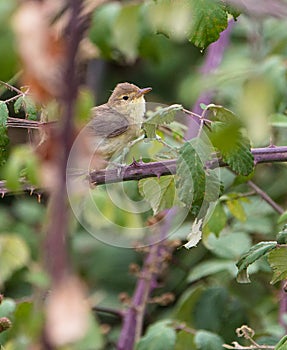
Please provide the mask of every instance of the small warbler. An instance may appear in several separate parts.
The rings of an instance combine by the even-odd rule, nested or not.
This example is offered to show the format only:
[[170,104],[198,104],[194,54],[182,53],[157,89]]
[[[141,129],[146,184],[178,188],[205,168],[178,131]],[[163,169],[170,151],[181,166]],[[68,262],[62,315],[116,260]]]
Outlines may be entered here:
[[105,159],[110,159],[114,153],[119,154],[128,144],[130,141],[139,137],[142,124],[145,112],[145,102],[144,95],[152,90],[150,87],[142,89],[133,84],[125,82],[126,83],[120,83],[116,86],[107,103],[96,107],[92,108],[91,113],[91,119],[86,128],[87,135],[95,153],[99,154]]

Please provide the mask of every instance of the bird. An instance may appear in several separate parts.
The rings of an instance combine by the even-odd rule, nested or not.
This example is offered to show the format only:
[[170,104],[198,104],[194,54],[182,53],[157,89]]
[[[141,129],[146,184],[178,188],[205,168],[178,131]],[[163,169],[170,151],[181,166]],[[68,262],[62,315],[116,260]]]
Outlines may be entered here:
[[103,159],[108,160],[115,154],[120,154],[129,142],[139,137],[145,113],[146,107],[144,96],[153,89],[151,87],[141,88],[131,83],[125,82],[117,84],[111,95],[106,103],[92,108],[91,111],[91,118],[85,129],[86,134],[95,153],[100,154]]

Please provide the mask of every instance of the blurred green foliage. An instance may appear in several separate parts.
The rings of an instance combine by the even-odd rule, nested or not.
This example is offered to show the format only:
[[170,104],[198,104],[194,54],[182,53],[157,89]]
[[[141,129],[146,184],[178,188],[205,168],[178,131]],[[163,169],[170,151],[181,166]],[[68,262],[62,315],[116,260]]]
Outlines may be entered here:
[[[227,26],[228,11],[221,1],[162,1],[137,3],[109,2],[95,11],[88,35],[99,51],[98,62],[104,62],[96,94],[97,102],[105,101],[111,90],[118,81],[131,81],[141,86],[153,86],[151,100],[168,103],[181,103],[189,109],[203,91],[213,91],[213,102],[233,111],[241,120],[232,130],[223,127],[213,133],[213,142],[217,149],[226,151],[243,125],[253,147],[269,145],[270,140],[277,145],[286,145],[286,93],[287,89],[286,74],[287,39],[286,21],[273,18],[254,19],[241,14],[233,26],[230,44],[226,50],[222,64],[213,72],[207,75],[199,71],[205,55],[203,49],[218,38],[219,33]],[[221,169],[219,176],[225,190],[203,230],[202,243],[190,252],[183,249],[175,250],[169,270],[156,293],[173,292],[176,298],[174,303],[167,307],[152,305],[148,306],[146,332],[137,349],[151,349],[156,343],[156,349],[220,349],[223,342],[239,341],[234,330],[246,323],[256,330],[258,342],[276,344],[285,332],[286,324],[278,324],[280,284],[270,285],[271,280],[275,283],[286,276],[285,248],[275,249],[268,255],[269,265],[264,252],[254,249],[254,244],[264,241],[275,241],[276,235],[286,221],[286,215],[278,222],[279,215],[265,202],[256,195],[245,197],[236,195],[250,192],[246,182],[249,178],[236,175],[228,169]],[[9,349],[26,349],[38,337],[44,314],[35,311],[31,298],[49,281],[42,268],[42,242],[48,217],[46,201],[38,204],[36,195],[22,195],[6,196],[0,202],[0,289],[6,297],[0,306],[0,317],[10,317],[13,323],[12,329],[0,335],[0,344]],[[128,274],[129,265],[134,262],[141,263],[142,257],[133,250],[113,247],[99,242],[71,219],[71,231],[69,239],[73,267],[86,284],[93,304],[121,309],[118,294],[123,291],[132,294],[137,278]],[[11,15],[16,6],[16,1],[0,0],[0,80],[9,80],[17,73],[18,65],[11,25]],[[24,146],[12,147],[10,159],[0,171],[5,175],[11,189],[19,190],[19,177],[25,175],[35,185],[39,178],[37,161]],[[282,206],[286,207],[286,182],[287,170],[285,164],[257,166],[252,176],[254,181]],[[136,183],[124,184],[124,191],[135,200],[140,200],[146,185],[150,187],[149,200],[155,213],[175,203],[169,199],[174,196],[174,182],[148,179],[141,182],[139,193]],[[141,226],[152,213],[133,215],[120,209],[108,198],[104,188],[94,192],[91,199],[108,218],[122,227],[123,233],[126,227]],[[232,154],[225,152],[226,161],[241,175],[247,175],[252,171],[249,144],[241,134],[242,145]],[[112,349],[121,328],[120,320],[111,315],[98,314],[98,320],[112,327],[105,337],[104,349]],[[5,122],[12,108],[0,102],[0,166],[5,163],[7,156],[7,139]],[[84,350],[102,342],[97,322],[91,319],[91,330],[83,342],[67,349]],[[200,175],[205,174],[202,164],[197,163],[197,155],[186,159],[190,172],[194,172],[200,188],[199,202],[206,193]],[[241,268],[251,276],[252,284],[244,285],[236,283],[236,264],[245,252],[250,251],[255,255],[248,255]],[[86,120],[93,98],[91,92],[81,93],[77,107],[79,119]],[[92,206],[84,212],[86,222],[96,222],[103,237],[115,234],[112,228],[96,218]],[[155,156],[163,147],[155,141],[150,144],[137,145],[134,149],[135,155]],[[20,108],[33,119],[38,114],[32,101],[21,98],[14,107],[16,113]],[[191,220],[189,216],[174,236],[184,240],[191,227]],[[182,171],[179,181],[183,183],[181,200],[188,197],[191,184]],[[172,322],[183,322],[195,333],[190,333],[171,327]],[[153,197],[150,192],[164,191],[166,196]],[[191,146],[188,142],[180,152]],[[275,272],[273,278],[271,266]]]

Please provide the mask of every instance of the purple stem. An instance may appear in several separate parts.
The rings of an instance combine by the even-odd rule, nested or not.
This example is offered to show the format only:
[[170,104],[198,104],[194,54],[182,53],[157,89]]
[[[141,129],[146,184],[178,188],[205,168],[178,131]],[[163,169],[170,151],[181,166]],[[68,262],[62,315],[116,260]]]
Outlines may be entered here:
[[[222,61],[224,53],[229,43],[229,41],[231,30],[234,24],[234,20],[230,20],[227,27],[220,35],[219,39],[208,47],[206,57],[200,71],[204,77],[205,76],[212,74],[220,65]],[[203,103],[206,105],[210,104],[214,94],[214,90],[206,90],[199,96],[191,111],[201,116],[202,112],[202,109],[199,104]],[[196,137],[198,134],[198,128],[194,128],[194,122],[199,122],[198,118],[191,118],[189,127],[188,125],[188,130],[186,134],[186,138],[189,139]]]

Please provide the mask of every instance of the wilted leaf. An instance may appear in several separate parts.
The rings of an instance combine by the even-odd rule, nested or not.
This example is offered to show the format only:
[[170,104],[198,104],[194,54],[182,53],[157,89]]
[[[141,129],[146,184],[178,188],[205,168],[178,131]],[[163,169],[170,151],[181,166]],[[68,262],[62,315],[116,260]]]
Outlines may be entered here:
[[1,286],[5,281],[9,279],[12,274],[19,269],[26,265],[30,258],[30,254],[27,246],[24,240],[20,237],[16,235],[12,234],[2,234],[0,237],[0,264],[1,268],[0,281]]
[[136,350],[173,350],[175,345],[176,339],[176,332],[172,325],[171,321],[165,320],[156,323],[150,326],[145,334],[136,345]]
[[70,276],[66,278],[53,289],[49,295],[46,302],[47,333],[51,342],[56,346],[62,346],[65,344],[77,341],[84,337],[88,330],[89,326],[89,306],[86,300],[85,290],[82,284],[75,278]]
[[177,112],[182,110],[184,108],[180,105],[175,104],[167,107],[163,107],[159,108],[154,111],[150,111],[147,113],[148,117],[148,118],[143,124],[143,128],[145,131],[147,137],[150,138],[155,138],[156,136],[156,129],[159,125],[168,124],[172,122],[173,122]]
[[272,250],[268,255],[268,261],[273,271],[273,277],[271,281],[272,285],[278,282],[287,278],[287,251],[286,247],[276,247],[278,248]]
[[196,246],[199,242],[201,240],[202,234],[202,219],[199,219],[197,222],[197,218],[196,218],[192,225],[192,227],[191,231],[188,235],[186,239],[189,241],[185,244],[184,245],[185,248],[189,249]]
[[269,242],[261,242],[255,245],[247,252],[243,255],[237,263],[236,265],[238,268],[237,281],[240,283],[249,283],[250,281],[247,270],[248,266],[253,263],[260,258],[264,256],[272,250],[276,248],[277,244],[277,242],[271,241]]
[[227,18],[227,14],[223,2],[219,0],[191,0],[191,10],[193,15],[192,22],[192,26],[190,34],[189,39],[193,44],[201,49],[206,48],[209,44],[218,40],[220,33],[226,28],[228,23]]
[[23,65],[23,84],[29,86],[34,97],[40,102],[46,102],[52,97],[59,97],[62,93],[62,73],[65,57],[65,47],[63,37],[56,32],[55,27],[50,25],[50,15],[48,7],[45,7],[45,2],[24,2],[19,5],[14,16],[13,24],[13,28],[16,35],[17,46]]
[[240,199],[230,199],[232,200],[227,200],[226,203],[229,210],[234,217],[243,222],[246,221],[246,214],[242,205]]

